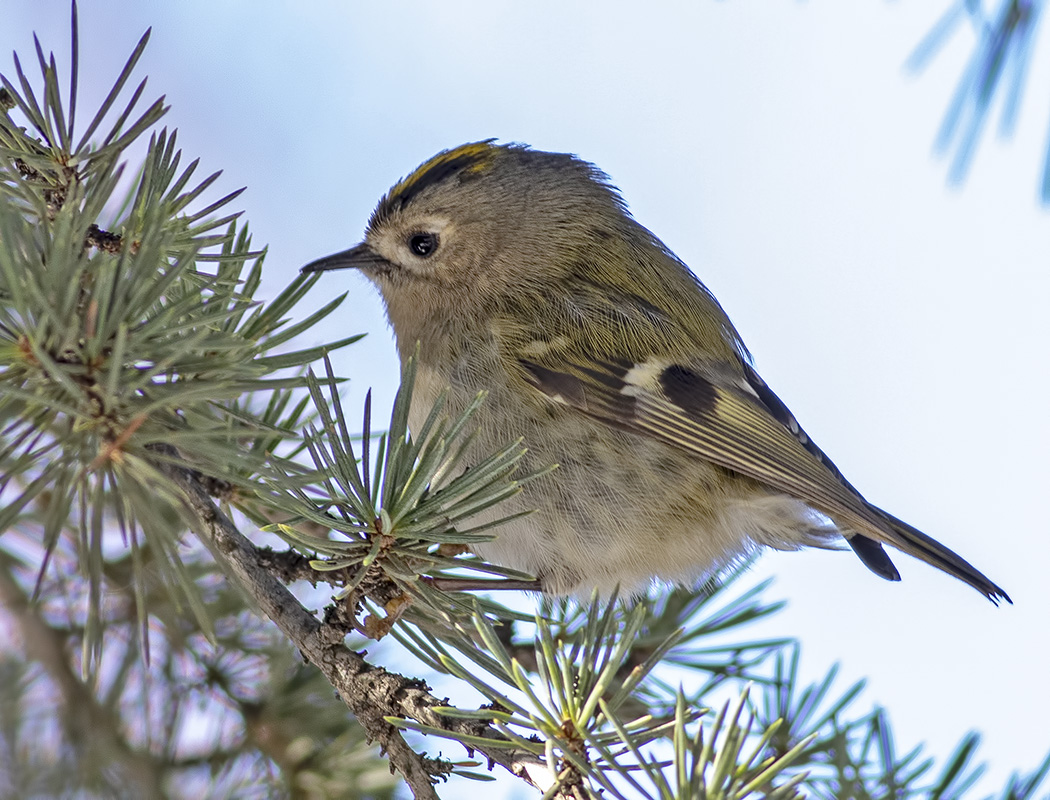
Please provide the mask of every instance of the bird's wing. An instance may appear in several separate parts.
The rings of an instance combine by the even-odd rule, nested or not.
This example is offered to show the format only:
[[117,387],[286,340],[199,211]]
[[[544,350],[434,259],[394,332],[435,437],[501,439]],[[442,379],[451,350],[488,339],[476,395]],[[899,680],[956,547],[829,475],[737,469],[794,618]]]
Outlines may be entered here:
[[618,361],[548,365],[525,360],[520,362],[530,383],[550,398],[617,427],[658,439],[798,498],[847,525],[860,530],[880,526],[881,520],[871,513],[865,501],[846,485],[831,463],[807,449],[801,428],[795,433],[775,417],[742,377],[737,386],[668,360],[653,359],[641,364]]
[[878,542],[887,543],[967,582],[992,599],[1006,596],[1002,590],[950,549],[868,503],[806,435],[785,406],[750,367],[731,369],[699,368],[656,358],[640,364],[621,360],[596,361],[585,364],[551,360],[520,360],[525,378],[546,397],[613,426],[655,438],[804,501],[844,527],[873,541],[852,537],[848,541],[867,566],[885,578],[900,579]]

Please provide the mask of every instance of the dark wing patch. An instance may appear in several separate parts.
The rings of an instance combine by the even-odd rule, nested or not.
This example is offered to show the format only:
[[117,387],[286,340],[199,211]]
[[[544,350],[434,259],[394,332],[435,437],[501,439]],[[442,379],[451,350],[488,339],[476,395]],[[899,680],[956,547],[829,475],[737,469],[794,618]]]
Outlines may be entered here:
[[671,365],[660,373],[660,384],[664,394],[673,402],[685,410],[695,415],[699,418],[714,412],[718,397],[715,387],[712,383],[695,372],[679,365]]

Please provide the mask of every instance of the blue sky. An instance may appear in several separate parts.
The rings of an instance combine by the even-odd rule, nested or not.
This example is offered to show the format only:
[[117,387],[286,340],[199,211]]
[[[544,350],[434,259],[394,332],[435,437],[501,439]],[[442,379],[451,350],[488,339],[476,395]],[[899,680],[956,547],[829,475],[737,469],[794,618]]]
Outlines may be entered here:
[[[864,701],[888,707],[902,748],[923,740],[942,757],[970,727],[983,730],[989,792],[1014,768],[1032,768],[1049,748],[1050,682],[1046,681],[1050,546],[1044,509],[1050,492],[1050,421],[1048,217],[1034,202],[1050,95],[1050,59],[1035,60],[1016,139],[986,141],[964,186],[945,187],[946,164],[930,148],[971,43],[965,27],[925,74],[908,76],[901,65],[948,3],[663,3],[508,3],[184,2],[160,4],[91,0],[81,4],[83,110],[98,102],[145,27],[154,26],[141,71],[151,77],[147,95],[166,94],[183,149],[207,170],[225,169],[220,189],[249,188],[239,200],[258,244],[269,244],[266,285],[272,297],[302,263],[357,242],[374,204],[389,185],[438,150],[487,136],[576,153],[610,173],[638,218],[689,264],[720,299],[755,356],[756,366],[817,442],[869,499],[955,548],[1011,593],[1016,606],[996,609],[965,586],[906,556],[894,558],[905,580],[886,584],[844,553],[766,554],[754,577],[778,576],[770,596],[790,599],[789,609],[766,624],[765,634],[801,637],[804,669],[814,679],[839,660],[844,684],[868,676]],[[319,285],[317,300],[349,288],[353,296],[317,340],[363,331],[371,334],[340,357],[352,409],[371,385],[381,409],[393,396],[398,368],[379,300],[362,277],[335,272]],[[58,0],[5,0],[0,51],[18,50],[31,65],[32,31],[64,58],[68,45],[68,5]]]

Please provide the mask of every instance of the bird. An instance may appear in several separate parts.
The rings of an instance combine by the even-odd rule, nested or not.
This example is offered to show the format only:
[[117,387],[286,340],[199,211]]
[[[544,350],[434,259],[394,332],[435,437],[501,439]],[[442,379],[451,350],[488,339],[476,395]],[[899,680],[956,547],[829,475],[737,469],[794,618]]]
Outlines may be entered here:
[[489,138],[441,151],[398,182],[378,201],[360,244],[305,265],[303,273],[355,268],[375,284],[383,300],[402,364],[417,358],[409,426],[417,432],[434,403],[443,396],[450,414],[463,410],[483,391],[488,395],[475,414],[471,456],[478,461],[519,437],[524,440],[526,470],[558,465],[552,474],[530,482],[498,514],[528,511],[496,529],[494,539],[472,546],[480,558],[535,575],[541,591],[554,596],[642,592],[655,581],[688,585],[713,576],[764,547],[787,551],[811,547],[841,549],[842,539],[871,572],[893,582],[901,578],[884,545],[922,560],[971,586],[994,603],[1012,602],[1004,590],[951,549],[866,500],[800,426],[794,415],[760,376],[736,328],[712,293],[666,245],[631,215],[621,193],[598,167],[572,154],[549,152]]

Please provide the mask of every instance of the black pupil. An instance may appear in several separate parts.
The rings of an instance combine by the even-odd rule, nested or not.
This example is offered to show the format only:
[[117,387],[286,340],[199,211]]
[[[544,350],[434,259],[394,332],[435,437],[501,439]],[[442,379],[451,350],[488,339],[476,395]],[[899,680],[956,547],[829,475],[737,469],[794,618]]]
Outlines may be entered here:
[[409,239],[409,246],[413,253],[421,257],[426,257],[433,253],[437,249],[438,240],[437,235],[433,233],[419,233],[412,235]]

